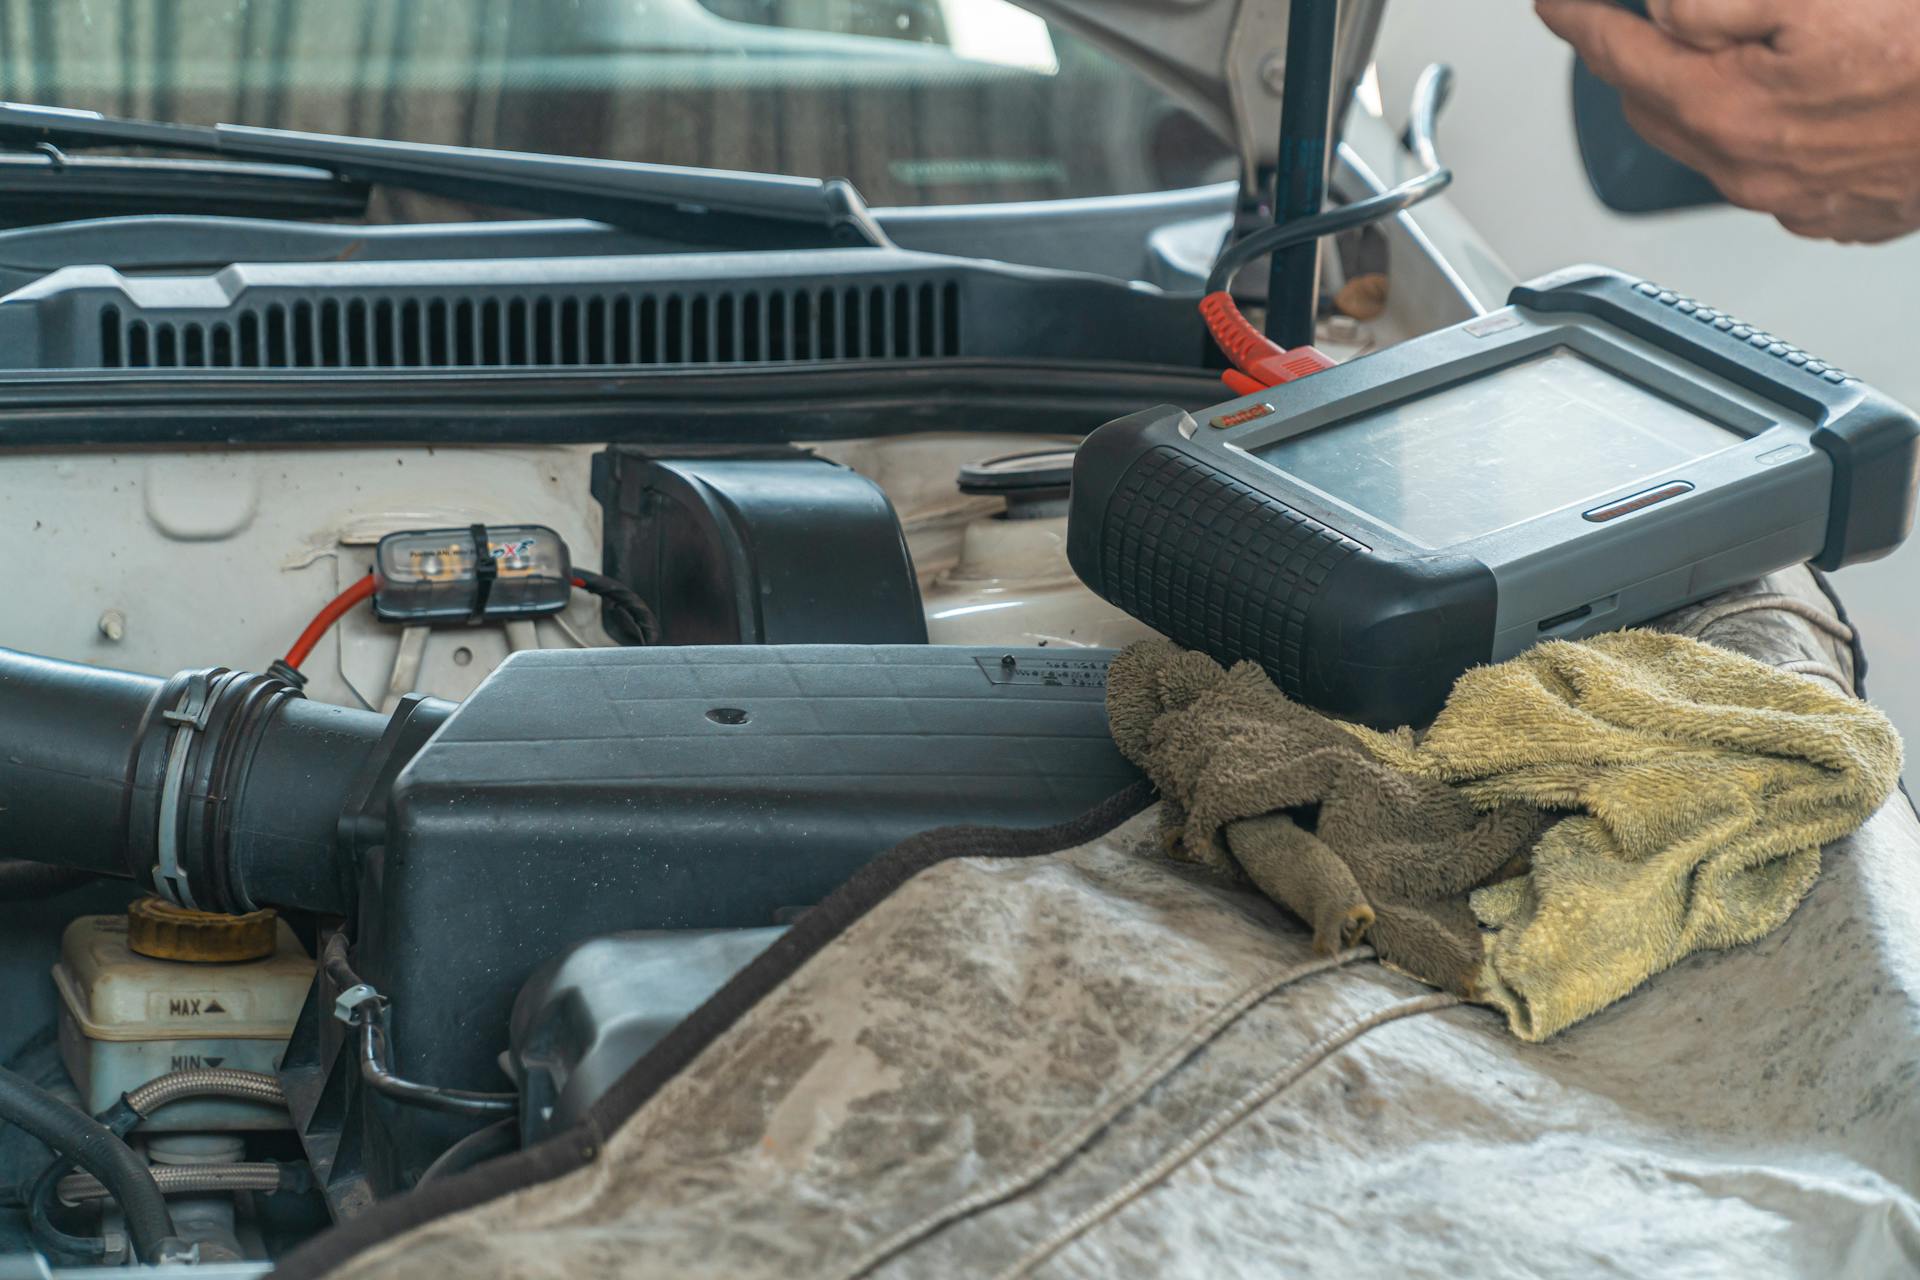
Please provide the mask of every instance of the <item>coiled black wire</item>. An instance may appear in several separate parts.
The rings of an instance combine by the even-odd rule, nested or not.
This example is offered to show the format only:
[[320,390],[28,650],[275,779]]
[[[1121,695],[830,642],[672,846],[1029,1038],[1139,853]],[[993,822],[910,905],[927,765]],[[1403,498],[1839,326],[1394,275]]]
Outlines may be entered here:
[[608,607],[612,624],[608,629],[614,638],[626,644],[651,645],[659,643],[661,632],[656,616],[645,600],[625,584],[605,575],[577,568],[572,571],[574,577],[586,590],[602,599]]
[[1226,246],[1212,267],[1206,283],[1208,294],[1229,289],[1236,274],[1245,264],[1299,243],[1352,229],[1404,211],[1447,188],[1452,183],[1452,171],[1440,163],[1434,141],[1437,118],[1452,88],[1452,71],[1443,64],[1432,64],[1423,71],[1415,87],[1408,131],[1409,145],[1425,167],[1425,172],[1380,194],[1306,218],[1265,228]]

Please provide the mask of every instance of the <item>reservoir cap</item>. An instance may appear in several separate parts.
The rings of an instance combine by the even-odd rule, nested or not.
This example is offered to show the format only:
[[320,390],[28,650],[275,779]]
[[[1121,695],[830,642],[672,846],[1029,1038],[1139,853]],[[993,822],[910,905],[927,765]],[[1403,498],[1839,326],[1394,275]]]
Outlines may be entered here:
[[275,953],[277,916],[270,910],[261,910],[242,915],[229,915],[182,908],[152,896],[134,901],[128,908],[127,944],[133,952],[152,958],[188,962],[237,962],[263,959]]

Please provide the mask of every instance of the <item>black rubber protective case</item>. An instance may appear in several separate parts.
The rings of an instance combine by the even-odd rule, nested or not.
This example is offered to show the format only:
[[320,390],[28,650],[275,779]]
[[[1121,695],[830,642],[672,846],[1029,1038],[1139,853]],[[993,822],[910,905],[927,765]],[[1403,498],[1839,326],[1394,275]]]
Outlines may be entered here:
[[[1381,728],[1428,722],[1465,669],[1490,660],[1499,598],[1494,573],[1473,556],[1369,535],[1367,546],[1257,487],[1263,465],[1197,446],[1180,434],[1181,410],[1163,405],[1107,424],[1084,440],[1075,461],[1068,539],[1071,566],[1092,590],[1170,638],[1225,663],[1257,661],[1287,696],[1330,713]],[[1535,313],[1570,312],[1594,316],[1822,424],[1810,441],[1833,460],[1827,541],[1815,564],[1826,570],[1886,553],[1903,540],[1913,521],[1917,424],[1904,408],[1851,380],[1835,383],[1793,365],[1766,345],[1735,338],[1693,318],[1708,313],[1672,292],[1595,267],[1590,275],[1557,275],[1550,287],[1520,286],[1508,301]],[[1285,411],[1286,386],[1262,394]],[[1391,359],[1401,347],[1365,359]]]

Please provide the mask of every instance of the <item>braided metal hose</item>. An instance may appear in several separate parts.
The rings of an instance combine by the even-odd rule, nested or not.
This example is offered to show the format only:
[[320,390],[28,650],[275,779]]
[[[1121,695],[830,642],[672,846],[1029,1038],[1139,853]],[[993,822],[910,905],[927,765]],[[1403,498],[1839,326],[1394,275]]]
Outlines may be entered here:
[[190,1068],[169,1073],[129,1091],[125,1096],[126,1105],[143,1118],[169,1103],[186,1099],[219,1097],[284,1107],[286,1099],[279,1083],[273,1076],[255,1072],[225,1068]]
[[[154,1165],[148,1170],[163,1195],[251,1191],[271,1192],[282,1188],[283,1166],[272,1162],[250,1162],[221,1165],[183,1166]],[[109,1194],[104,1186],[90,1174],[74,1173],[60,1179],[57,1185],[57,1195],[62,1202],[73,1204],[104,1198]]]
[[[285,1095],[274,1077],[256,1072],[222,1068],[192,1068],[169,1073],[134,1088],[94,1118],[109,1134],[122,1139],[155,1111],[171,1103],[194,1098],[219,1097],[284,1107]],[[103,1198],[110,1193],[90,1174],[69,1172],[77,1162],[61,1153],[41,1172],[28,1196],[29,1220],[35,1238],[53,1253],[94,1262],[104,1262],[103,1242],[97,1237],[75,1237],[59,1230],[48,1217],[55,1197],[70,1203]],[[295,1170],[291,1178],[277,1164],[143,1167],[152,1180],[156,1207],[165,1213],[164,1196],[202,1189],[195,1179],[216,1178],[209,1190],[258,1190],[295,1189],[309,1180],[303,1171]]]

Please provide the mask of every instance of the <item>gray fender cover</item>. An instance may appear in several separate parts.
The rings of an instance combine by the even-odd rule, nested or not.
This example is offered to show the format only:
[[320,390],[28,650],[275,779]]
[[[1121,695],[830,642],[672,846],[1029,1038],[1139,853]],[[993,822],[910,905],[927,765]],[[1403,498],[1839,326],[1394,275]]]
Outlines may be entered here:
[[[1304,929],[1254,892],[1159,854],[1147,792],[1135,789],[1065,828],[1025,832],[948,828],[902,844],[814,911],[618,1083],[579,1130],[373,1209],[293,1254],[283,1274],[399,1278],[724,1275],[734,1277],[1452,1275],[1885,1275],[1920,1270],[1920,825],[1902,795],[1827,854],[1823,877],[1787,926],[1750,947],[1693,957],[1610,1009],[1540,1046],[1517,1042],[1491,1011],[1456,1003],[1355,953],[1316,959]],[[1821,582],[1798,569],[1674,615],[1663,624],[1850,687],[1862,668]]]

